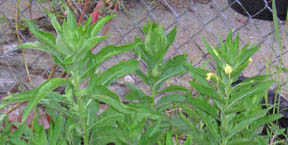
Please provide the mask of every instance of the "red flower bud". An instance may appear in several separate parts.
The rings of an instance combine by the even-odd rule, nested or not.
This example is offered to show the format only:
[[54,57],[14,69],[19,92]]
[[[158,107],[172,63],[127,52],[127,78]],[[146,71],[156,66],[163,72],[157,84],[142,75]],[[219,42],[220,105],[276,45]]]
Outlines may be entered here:
[[91,24],[93,24],[98,20],[99,16],[98,12],[95,10],[94,12],[93,10],[92,16],[92,20]]

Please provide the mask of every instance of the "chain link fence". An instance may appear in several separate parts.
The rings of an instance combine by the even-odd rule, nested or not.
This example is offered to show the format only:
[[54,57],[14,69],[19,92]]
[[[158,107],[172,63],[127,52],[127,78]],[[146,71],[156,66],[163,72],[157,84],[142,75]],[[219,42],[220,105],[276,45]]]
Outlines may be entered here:
[[[247,77],[265,73],[268,66],[271,71],[276,71],[273,66],[282,64],[283,68],[288,68],[288,51],[285,46],[286,38],[283,38],[284,47],[280,49],[274,35],[274,25],[272,21],[266,21],[272,18],[271,1],[261,0],[253,0],[256,6],[248,8],[251,3],[247,0],[146,0],[128,0],[123,11],[117,11],[118,15],[112,22],[108,33],[111,37],[101,45],[113,44],[118,45],[133,41],[135,34],[143,38],[141,28],[144,23],[149,20],[156,21],[165,26],[165,30],[168,31],[176,25],[178,29],[175,42],[168,52],[167,58],[180,54],[187,53],[189,61],[196,66],[204,65],[211,69],[215,69],[213,62],[209,62],[210,57],[207,52],[202,42],[203,37],[212,45],[218,45],[221,38],[225,38],[231,28],[234,35],[240,32],[241,45],[248,43],[260,45],[263,47],[253,57],[253,61],[245,71],[243,75]],[[25,17],[39,22],[41,29],[49,30],[49,23],[43,9],[51,9],[51,2],[55,6],[55,10],[59,10],[59,0],[19,0],[19,6],[20,12],[18,18],[16,14],[17,8],[17,0],[0,0],[0,94],[5,94],[23,89],[30,89],[31,85],[28,83],[27,76],[24,64],[24,58],[27,63],[29,71],[34,85],[40,84],[46,79],[53,65],[49,55],[41,52],[26,49],[23,56],[23,50],[19,50],[15,47],[21,42],[34,41],[34,38],[30,36],[25,25],[22,21]],[[116,64],[120,60],[134,58],[133,54],[124,54],[116,57],[103,65],[103,70],[112,64]],[[81,7],[76,0],[66,0],[74,6],[74,12],[81,12]],[[188,76],[183,76],[180,78],[176,78],[167,83],[185,83]],[[284,26],[282,21],[286,14],[278,13],[280,23],[280,32],[284,32]],[[285,86],[287,78],[284,72],[281,79],[281,84]],[[98,0],[90,0],[89,6],[93,8],[97,4]],[[287,2],[279,0],[280,5],[285,7],[287,13]],[[141,83],[136,77],[130,76],[139,86]],[[61,69],[57,68],[55,75],[63,73]],[[267,20],[259,20],[253,18],[261,18]],[[15,22],[18,22],[17,30]],[[85,16],[89,15],[88,12]]]

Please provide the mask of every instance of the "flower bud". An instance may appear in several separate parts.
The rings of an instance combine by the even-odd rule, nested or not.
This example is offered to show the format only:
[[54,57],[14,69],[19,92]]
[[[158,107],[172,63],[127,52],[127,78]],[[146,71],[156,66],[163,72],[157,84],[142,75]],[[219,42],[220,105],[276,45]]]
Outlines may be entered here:
[[225,73],[228,75],[230,75],[232,72],[233,71],[231,66],[227,64],[226,65],[224,69]]
[[207,75],[206,79],[209,81],[210,81],[212,77],[217,77],[215,73],[207,73]]

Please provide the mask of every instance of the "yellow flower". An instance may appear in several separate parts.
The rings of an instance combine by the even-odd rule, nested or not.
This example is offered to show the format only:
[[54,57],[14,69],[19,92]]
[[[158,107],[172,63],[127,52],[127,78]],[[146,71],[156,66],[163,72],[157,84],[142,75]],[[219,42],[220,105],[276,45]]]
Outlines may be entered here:
[[207,75],[206,79],[209,81],[210,81],[212,77],[216,77],[216,74],[214,73],[207,73]]
[[224,69],[224,70],[227,75],[231,74],[233,70],[232,71],[232,67],[229,65],[227,63]]
[[253,59],[251,58],[249,58],[248,62],[251,63],[253,62]]

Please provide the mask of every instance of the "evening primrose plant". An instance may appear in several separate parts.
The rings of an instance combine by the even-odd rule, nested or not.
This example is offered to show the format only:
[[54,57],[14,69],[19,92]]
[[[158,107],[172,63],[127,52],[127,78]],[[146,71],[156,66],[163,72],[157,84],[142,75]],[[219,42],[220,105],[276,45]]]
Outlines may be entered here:
[[170,109],[174,109],[176,104],[185,102],[188,90],[184,87],[175,85],[166,87],[162,86],[164,82],[169,79],[186,73],[187,69],[184,65],[186,61],[186,55],[178,55],[172,58],[165,60],[164,58],[168,50],[174,41],[176,34],[176,27],[166,34],[165,34],[163,26],[155,23],[148,22],[143,26],[143,30],[145,38],[142,40],[136,36],[134,41],[138,44],[134,51],[137,56],[139,61],[147,66],[145,69],[137,69],[136,74],[148,87],[152,93],[151,94],[147,94],[142,90],[133,84],[127,84],[129,91],[125,96],[129,103],[126,105],[134,109],[135,113],[129,114],[123,114],[123,119],[118,120],[116,124],[113,123],[109,125],[107,124],[112,131],[110,131],[105,128],[100,128],[95,126],[94,130],[98,130],[100,132],[93,135],[93,143],[98,145],[112,142],[118,145],[152,145],[160,142],[160,143],[165,141],[166,133],[173,132],[180,129],[172,129],[175,128],[181,128],[184,123],[179,124],[178,122],[181,122],[180,117],[176,118],[167,115],[166,111]]
[[279,119],[282,116],[278,114],[268,114],[269,110],[274,106],[269,106],[264,109],[261,103],[268,92],[268,88],[272,85],[273,81],[271,81],[269,75],[256,76],[244,80],[238,81],[242,71],[246,68],[248,64],[252,62],[251,56],[260,48],[255,45],[249,46],[248,44],[240,49],[239,42],[239,36],[238,34],[234,40],[232,36],[232,32],[230,32],[227,37],[225,42],[221,42],[220,46],[213,47],[204,40],[204,43],[209,53],[216,62],[216,72],[211,72],[207,70],[194,67],[190,64],[186,65],[190,73],[194,80],[190,82],[191,87],[197,91],[198,95],[194,96],[190,95],[188,99],[189,103],[182,106],[185,111],[185,114],[181,114],[182,118],[191,129],[187,136],[191,139],[191,144],[210,145],[228,145],[245,144],[258,145],[269,144],[270,136],[260,135],[262,133],[264,124],[272,123],[275,120]]
[[[62,68],[68,74],[69,78],[53,78],[46,81],[38,87],[31,90],[10,95],[3,99],[0,106],[0,109],[6,107],[11,104],[18,103],[27,102],[20,124],[15,124],[19,133],[15,136],[11,135],[6,138],[7,140],[15,138],[18,142],[24,139],[29,144],[37,144],[38,142],[33,141],[33,136],[36,130],[25,127],[28,116],[32,111],[36,113],[39,106],[44,107],[51,119],[51,131],[46,134],[44,129],[40,127],[38,131],[41,135],[41,139],[44,144],[58,144],[63,141],[63,144],[78,145],[82,143],[86,145],[90,144],[90,135],[94,132],[92,127],[98,124],[104,118],[100,115],[97,120],[96,115],[99,110],[99,102],[105,103],[114,109],[122,113],[132,113],[131,109],[120,101],[120,97],[115,93],[106,88],[116,79],[136,71],[138,67],[138,61],[132,59],[126,61],[122,61],[102,72],[97,71],[99,66],[105,61],[118,54],[131,50],[137,46],[137,43],[131,43],[120,46],[109,45],[103,48],[96,54],[92,53],[91,49],[109,36],[99,36],[98,33],[105,24],[112,19],[115,15],[108,16],[101,19],[94,24],[91,24],[92,17],[87,20],[85,24],[78,26],[75,18],[70,9],[66,8],[68,13],[67,18],[61,25],[53,14],[48,14],[52,24],[56,32],[56,37],[51,33],[45,32],[40,30],[30,21],[26,19],[30,32],[39,40],[34,42],[28,42],[17,47],[20,48],[26,48],[39,50],[49,53],[53,58],[56,64]],[[66,88],[64,94],[53,90],[60,87]],[[85,81],[89,81],[87,86],[80,85]],[[3,144],[10,144],[9,140]],[[58,127],[53,129],[53,124]]]

